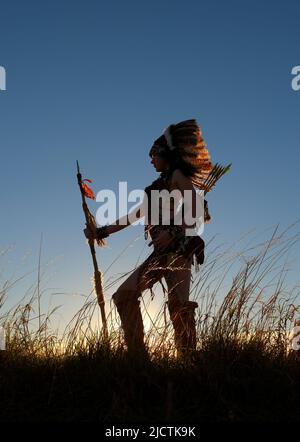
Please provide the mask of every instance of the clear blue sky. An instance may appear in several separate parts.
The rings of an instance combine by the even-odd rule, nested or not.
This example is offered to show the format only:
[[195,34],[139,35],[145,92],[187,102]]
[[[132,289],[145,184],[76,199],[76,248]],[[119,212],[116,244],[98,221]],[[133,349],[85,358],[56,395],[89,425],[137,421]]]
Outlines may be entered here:
[[[88,293],[90,289],[91,261],[82,231],[84,225],[75,173],[75,160],[79,159],[84,176],[94,180],[93,186],[96,191],[105,188],[117,189],[119,181],[127,180],[129,189],[143,188],[158,177],[148,157],[149,146],[167,125],[188,118],[197,118],[214,162],[233,163],[232,171],[210,195],[209,201],[213,222],[206,227],[204,236],[207,241],[217,233],[221,242],[230,243],[252,228],[262,231],[278,223],[284,227],[299,219],[298,191],[299,187],[300,92],[291,89],[291,68],[300,64],[299,45],[299,25],[300,5],[298,1],[157,1],[20,1],[1,1],[0,18],[0,63],[7,71],[7,90],[0,93],[1,202],[0,233],[0,249],[12,244],[14,249],[2,262],[6,273],[33,268],[36,263],[40,236],[43,232],[43,263],[54,260],[47,273],[51,276],[48,286],[69,293]],[[142,228],[132,227],[117,234],[109,240],[110,249],[98,251],[101,268],[105,269],[125,246],[140,233],[141,238],[111,270],[111,274],[131,270],[143,246]],[[74,302],[62,297],[58,303],[70,306]],[[96,211],[98,204],[91,201],[90,208]],[[151,252],[145,249],[144,258]]]

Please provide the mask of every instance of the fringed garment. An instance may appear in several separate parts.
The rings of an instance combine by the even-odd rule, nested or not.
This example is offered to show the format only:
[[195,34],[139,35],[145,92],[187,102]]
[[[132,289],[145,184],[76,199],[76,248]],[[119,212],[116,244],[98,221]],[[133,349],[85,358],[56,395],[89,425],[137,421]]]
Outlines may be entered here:
[[[146,241],[150,237],[152,240],[158,236],[161,231],[168,230],[172,234],[176,234],[175,238],[169,246],[162,252],[155,249],[152,253],[141,266],[141,275],[144,274],[147,279],[147,283],[152,293],[152,287],[155,282],[161,279],[164,275],[165,270],[169,262],[170,256],[183,255],[186,259],[191,261],[195,268],[196,272],[199,271],[199,267],[204,261],[204,252],[205,244],[203,240],[200,236],[185,236],[185,230],[182,226],[169,223],[172,225],[165,225],[161,224],[151,225],[152,224],[145,225],[144,233]],[[144,190],[148,197],[148,208],[149,212],[148,216],[148,220],[151,220],[150,214],[151,206],[151,190],[161,190],[166,189],[170,191],[170,180],[172,173],[162,172],[160,177],[154,181],[151,185],[145,188]],[[159,218],[161,222],[161,213]]]

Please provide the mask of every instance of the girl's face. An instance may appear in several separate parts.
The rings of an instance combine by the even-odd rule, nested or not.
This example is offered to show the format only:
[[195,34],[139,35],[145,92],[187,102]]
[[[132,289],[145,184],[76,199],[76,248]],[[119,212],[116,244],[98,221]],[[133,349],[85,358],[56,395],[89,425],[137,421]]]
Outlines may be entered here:
[[151,164],[153,164],[153,165],[157,172],[161,172],[168,169],[169,165],[168,161],[164,158],[158,155],[154,155],[156,154],[152,155]]

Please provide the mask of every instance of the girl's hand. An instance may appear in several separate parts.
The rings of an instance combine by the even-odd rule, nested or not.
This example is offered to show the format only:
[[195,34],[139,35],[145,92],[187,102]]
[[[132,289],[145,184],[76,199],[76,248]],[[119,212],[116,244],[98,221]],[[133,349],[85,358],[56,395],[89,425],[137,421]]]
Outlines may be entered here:
[[167,231],[161,231],[158,236],[149,243],[149,246],[154,245],[154,248],[161,252],[162,252],[171,244],[173,240],[173,236]]
[[86,223],[86,229],[84,229],[84,233],[86,237],[89,241],[100,240],[105,238],[110,235],[113,231],[113,229],[109,226],[104,226],[97,228],[96,226],[92,225],[87,225]]
[[89,240],[95,240],[97,238],[97,234],[96,227],[95,227],[91,225],[87,225],[86,223],[86,227],[83,231],[85,235],[85,237]]

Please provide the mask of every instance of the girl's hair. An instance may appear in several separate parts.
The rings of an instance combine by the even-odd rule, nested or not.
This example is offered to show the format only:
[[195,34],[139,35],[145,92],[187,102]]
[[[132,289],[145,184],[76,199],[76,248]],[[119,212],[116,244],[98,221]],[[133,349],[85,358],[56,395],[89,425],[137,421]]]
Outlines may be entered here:
[[173,155],[170,159],[169,164],[170,162],[171,169],[173,170],[177,169],[177,168],[181,170],[181,171],[185,176],[190,177],[194,175],[197,171],[197,168],[192,165],[193,164],[188,164],[185,162],[183,160],[180,156],[176,157],[176,155]]
[[179,168],[183,174],[189,177],[194,185],[199,189],[203,189],[203,184],[208,177],[213,168],[208,150],[204,141],[200,127],[195,119],[190,119],[168,126],[160,137],[154,141],[149,153],[150,157],[154,152],[165,157],[169,163],[172,169]]
[[191,164],[187,164],[181,157],[174,152],[166,151],[168,150],[158,149],[160,150],[156,150],[155,155],[161,156],[163,158],[168,162],[170,166],[169,173],[173,172],[176,169],[180,169],[183,174],[188,177],[192,176],[196,173],[198,169]]

